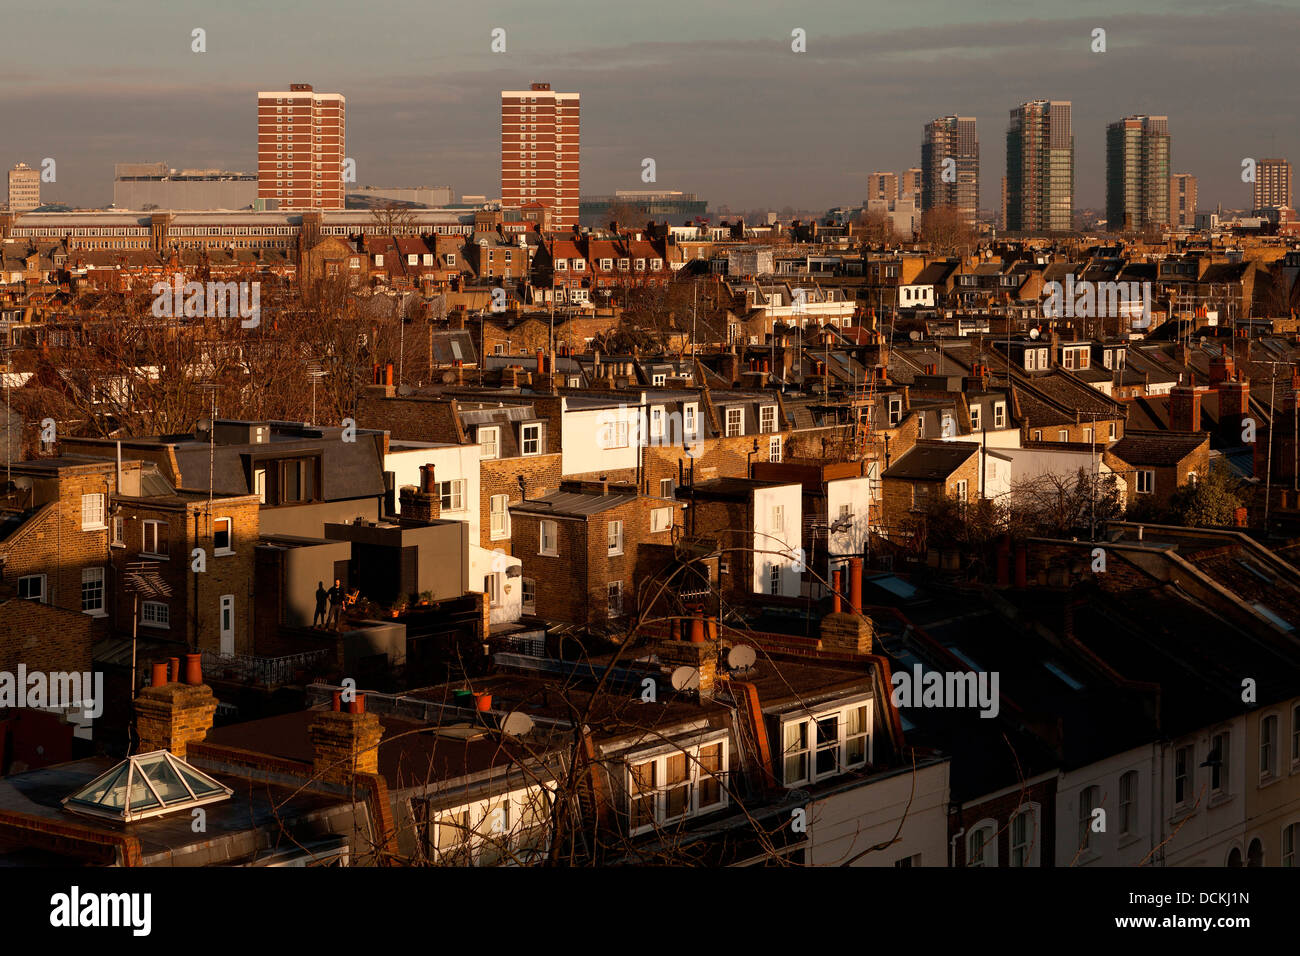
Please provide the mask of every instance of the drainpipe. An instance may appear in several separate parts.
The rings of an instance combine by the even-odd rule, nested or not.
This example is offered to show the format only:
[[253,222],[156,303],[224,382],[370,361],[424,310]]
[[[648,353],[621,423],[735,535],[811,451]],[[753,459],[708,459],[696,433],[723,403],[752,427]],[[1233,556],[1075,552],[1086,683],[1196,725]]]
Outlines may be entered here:
[[950,840],[950,849],[949,864],[950,868],[955,868],[955,853],[956,841],[962,837],[967,830],[963,825],[953,836]]

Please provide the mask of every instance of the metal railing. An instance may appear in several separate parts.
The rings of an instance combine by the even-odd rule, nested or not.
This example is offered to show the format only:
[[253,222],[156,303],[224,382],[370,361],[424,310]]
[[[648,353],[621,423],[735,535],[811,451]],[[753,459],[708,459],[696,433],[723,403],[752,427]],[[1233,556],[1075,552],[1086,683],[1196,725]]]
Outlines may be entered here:
[[263,657],[248,655],[236,655],[224,656],[207,651],[202,652],[202,665],[204,674],[211,677],[249,683],[261,686],[274,687],[306,678],[327,661],[330,652],[327,648],[276,657]]

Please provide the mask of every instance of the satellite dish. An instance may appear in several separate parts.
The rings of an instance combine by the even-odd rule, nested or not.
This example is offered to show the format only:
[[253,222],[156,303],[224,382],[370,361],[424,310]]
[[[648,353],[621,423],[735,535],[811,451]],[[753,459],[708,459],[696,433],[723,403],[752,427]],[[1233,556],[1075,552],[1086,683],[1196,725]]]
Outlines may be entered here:
[[746,645],[735,645],[729,651],[727,657],[728,666],[733,670],[746,670],[756,662],[756,653],[752,646]]
[[505,733],[515,737],[524,737],[534,729],[534,721],[525,713],[518,711],[512,711],[506,715],[501,724],[501,730]]
[[909,336],[910,340],[915,341],[919,341],[921,337],[921,333],[917,330],[913,330],[909,332]]
[[700,681],[699,669],[688,666],[680,666],[674,670],[671,676],[671,685],[675,690],[698,689]]
[[1199,337],[1200,344],[1204,345],[1207,341],[1207,337],[1203,335]]
[[1041,334],[1039,328],[1034,328],[1029,331],[1029,337],[1033,340],[1037,340]]

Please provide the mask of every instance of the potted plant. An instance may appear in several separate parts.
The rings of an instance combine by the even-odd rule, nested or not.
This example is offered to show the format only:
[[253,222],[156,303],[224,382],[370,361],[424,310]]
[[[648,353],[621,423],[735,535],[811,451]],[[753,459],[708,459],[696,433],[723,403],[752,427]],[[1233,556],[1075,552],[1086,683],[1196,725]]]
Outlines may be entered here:
[[432,590],[426,590],[420,594],[420,605],[426,606],[432,603],[433,599],[433,594]]

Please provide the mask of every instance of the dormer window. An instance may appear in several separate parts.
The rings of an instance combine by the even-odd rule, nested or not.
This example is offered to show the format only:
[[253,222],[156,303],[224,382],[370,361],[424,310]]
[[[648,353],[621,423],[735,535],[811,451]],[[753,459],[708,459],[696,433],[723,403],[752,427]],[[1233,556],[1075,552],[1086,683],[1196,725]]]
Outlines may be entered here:
[[555,262],[555,271],[567,271],[568,265],[568,259],[557,259]]

